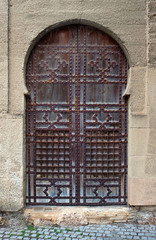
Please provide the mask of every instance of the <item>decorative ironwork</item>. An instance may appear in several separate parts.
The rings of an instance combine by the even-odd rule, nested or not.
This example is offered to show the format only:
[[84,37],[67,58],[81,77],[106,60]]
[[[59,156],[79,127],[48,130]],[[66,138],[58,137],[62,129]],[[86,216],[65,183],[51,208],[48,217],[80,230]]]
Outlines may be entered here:
[[27,100],[27,190],[26,203],[30,205],[115,205],[119,205],[126,204],[127,142],[127,105],[123,96],[127,81],[127,61],[122,51],[116,42],[110,37],[104,33],[91,27],[76,25],[73,25],[54,30],[44,36],[35,47],[32,52],[27,65],[27,86],[31,96]]

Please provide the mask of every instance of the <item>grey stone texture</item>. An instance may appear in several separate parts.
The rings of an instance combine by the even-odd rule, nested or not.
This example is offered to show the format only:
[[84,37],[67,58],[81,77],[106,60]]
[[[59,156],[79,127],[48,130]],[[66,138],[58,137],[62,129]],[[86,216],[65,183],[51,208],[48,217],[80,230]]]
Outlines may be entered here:
[[[117,239],[143,239],[149,239],[154,240],[156,235],[156,226],[152,225],[146,225],[126,224],[114,224],[110,225],[89,225],[82,228],[78,226],[79,227],[65,228],[66,229],[58,228],[45,228],[38,230],[38,228],[36,228],[36,235],[35,237],[32,230],[27,231],[28,233],[27,235],[26,233],[26,229],[20,229],[20,236],[15,232],[19,229],[9,229],[9,235],[7,234],[8,229],[3,228],[1,232],[1,238],[2,240],[6,239],[10,239],[37,240],[41,239],[43,240],[50,239],[55,240],[53,239],[62,240],[67,240],[72,239],[70,240],[85,239],[94,239],[98,240],[112,239],[110,240]],[[48,233],[48,235],[45,234],[45,229]],[[54,234],[50,232],[52,231],[50,230],[54,230]],[[96,235],[92,236],[92,234],[93,233]]]
[[155,45],[156,41],[156,4],[155,0],[149,0],[147,1],[148,3],[148,24],[149,40],[149,52],[148,61],[150,65],[154,65],[155,67],[156,63],[156,43]]

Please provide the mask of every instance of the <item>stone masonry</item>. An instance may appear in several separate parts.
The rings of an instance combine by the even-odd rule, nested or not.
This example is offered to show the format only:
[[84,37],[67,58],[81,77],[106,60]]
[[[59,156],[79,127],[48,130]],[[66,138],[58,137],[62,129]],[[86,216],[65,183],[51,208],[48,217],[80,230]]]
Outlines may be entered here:
[[107,33],[117,41],[125,53],[129,63],[129,75],[127,88],[124,95],[128,97],[129,110],[128,123],[128,204],[135,206],[151,206],[156,205],[156,110],[155,102],[156,96],[156,0],[150,0],[90,0],[0,0],[0,211],[16,211],[25,207],[25,191],[26,187],[25,168],[26,157],[25,134],[25,109],[27,90],[25,83],[25,74],[27,59],[36,42],[48,31],[60,26],[73,23],[79,23],[93,26]]

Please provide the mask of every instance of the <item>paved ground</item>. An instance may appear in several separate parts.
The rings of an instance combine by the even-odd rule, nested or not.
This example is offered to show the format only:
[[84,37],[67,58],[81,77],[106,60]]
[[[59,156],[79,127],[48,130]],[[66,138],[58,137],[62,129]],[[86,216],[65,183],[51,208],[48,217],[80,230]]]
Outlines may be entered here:
[[152,225],[125,224],[110,224],[108,225],[92,225],[76,227],[57,227],[35,228],[32,226],[28,226],[25,228],[16,229],[6,228],[0,228],[0,239],[7,240],[15,239],[30,240],[44,240],[48,239],[57,240],[67,240],[90,239],[101,240],[105,240],[112,239],[110,240],[123,239],[133,239],[152,240],[156,240],[156,226]]

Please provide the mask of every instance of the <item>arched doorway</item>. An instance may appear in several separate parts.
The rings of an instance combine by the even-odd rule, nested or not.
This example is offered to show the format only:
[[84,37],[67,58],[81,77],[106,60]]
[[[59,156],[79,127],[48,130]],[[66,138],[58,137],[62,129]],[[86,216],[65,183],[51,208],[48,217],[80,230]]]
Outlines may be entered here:
[[92,27],[81,25],[72,25],[56,29],[46,34],[36,45],[32,51],[27,64],[27,86],[31,96],[27,100],[27,189],[26,204],[31,205],[119,205],[126,204],[127,142],[127,105],[123,96],[126,87],[127,79],[127,62],[123,52],[117,43],[108,35]]

